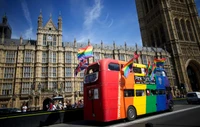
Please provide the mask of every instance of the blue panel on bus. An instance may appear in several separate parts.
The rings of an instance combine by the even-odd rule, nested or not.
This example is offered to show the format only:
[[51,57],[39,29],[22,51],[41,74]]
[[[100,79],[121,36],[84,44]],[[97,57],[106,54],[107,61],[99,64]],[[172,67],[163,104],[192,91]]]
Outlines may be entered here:
[[167,77],[160,76],[156,76],[156,80],[157,90],[162,92],[158,92],[159,94],[157,96],[157,111],[161,111],[166,110],[166,95],[164,91],[165,91],[165,82],[166,84],[165,78]]
[[161,76],[156,76],[156,81],[157,89],[165,89],[165,77]]
[[166,101],[167,103],[166,99],[166,95],[157,95],[157,111],[162,111],[166,110]]

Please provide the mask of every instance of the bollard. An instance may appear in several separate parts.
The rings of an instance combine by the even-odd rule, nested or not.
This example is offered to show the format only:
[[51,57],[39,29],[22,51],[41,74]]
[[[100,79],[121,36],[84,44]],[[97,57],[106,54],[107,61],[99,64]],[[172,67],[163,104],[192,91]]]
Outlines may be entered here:
[[151,123],[147,123],[146,122],[145,127],[153,127],[153,124]]

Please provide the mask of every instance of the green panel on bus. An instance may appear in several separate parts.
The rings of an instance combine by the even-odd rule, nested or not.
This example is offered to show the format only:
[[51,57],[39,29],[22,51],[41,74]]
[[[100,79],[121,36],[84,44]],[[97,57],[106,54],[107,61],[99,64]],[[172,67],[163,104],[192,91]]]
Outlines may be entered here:
[[152,94],[152,90],[156,90],[156,85],[154,84],[147,84],[146,91],[147,89],[146,94],[146,113],[150,113],[155,112],[157,111],[157,107],[156,104],[157,102],[156,103],[157,100],[156,95],[154,95]]

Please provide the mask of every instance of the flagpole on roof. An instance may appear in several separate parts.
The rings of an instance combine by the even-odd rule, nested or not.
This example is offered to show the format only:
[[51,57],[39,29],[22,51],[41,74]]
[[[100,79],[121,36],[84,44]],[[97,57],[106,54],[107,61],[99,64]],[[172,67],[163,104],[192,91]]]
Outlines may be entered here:
[[[135,54],[136,53],[137,54],[138,47],[137,42],[135,46],[136,48]],[[136,62],[139,63],[138,59],[136,59]]]
[[156,50],[155,53],[156,57],[155,55],[156,59],[158,58],[157,49],[157,43],[156,41],[155,46]]
[[[90,39],[88,39],[88,46],[90,46]],[[90,63],[89,60],[89,58],[87,58],[88,65]]]
[[[75,94],[75,75],[76,71],[75,73],[76,65],[75,60],[76,56],[75,58],[76,54],[75,56],[76,46],[76,38],[74,38],[74,81],[73,94]],[[75,99],[75,95],[74,97],[74,101],[77,101]]]

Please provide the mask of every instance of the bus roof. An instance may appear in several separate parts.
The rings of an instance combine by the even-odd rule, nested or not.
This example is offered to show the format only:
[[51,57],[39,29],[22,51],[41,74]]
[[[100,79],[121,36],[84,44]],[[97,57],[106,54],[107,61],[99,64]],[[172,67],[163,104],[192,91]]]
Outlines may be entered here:
[[[108,60],[112,61],[115,61],[119,63],[120,64],[125,64],[129,61],[123,61],[109,58],[106,58],[102,59],[96,62],[91,63],[89,66],[97,63],[101,63],[103,61],[110,61]],[[133,66],[136,67],[142,68],[146,68],[146,65],[145,64],[133,63]]]

